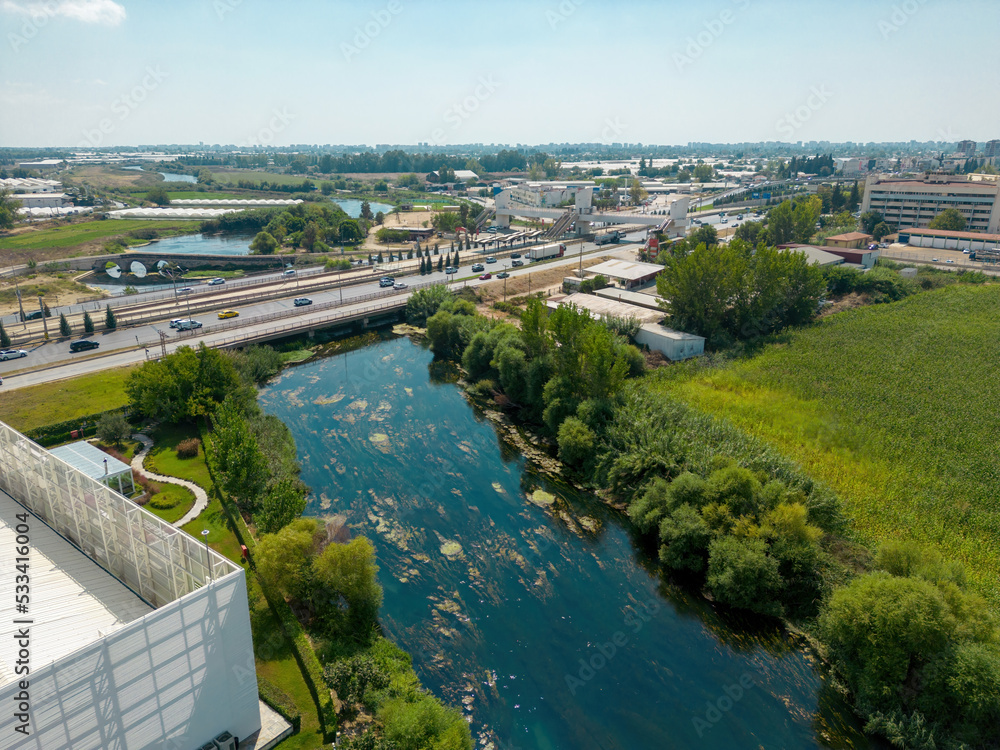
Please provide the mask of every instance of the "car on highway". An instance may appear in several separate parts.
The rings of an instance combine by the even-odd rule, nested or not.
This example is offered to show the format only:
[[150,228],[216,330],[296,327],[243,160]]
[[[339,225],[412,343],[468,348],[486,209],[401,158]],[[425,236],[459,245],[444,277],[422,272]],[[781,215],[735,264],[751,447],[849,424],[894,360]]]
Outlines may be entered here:
[[486,263],[489,264],[493,264],[497,263],[497,259],[491,256],[486,258]]
[[488,272],[479,276],[480,281],[481,280],[488,280],[492,278],[492,274]]
[[73,353],[99,348],[99,342],[88,340],[81,340],[70,343],[69,353]]
[[395,282],[393,286],[393,288],[397,290],[401,290],[406,289],[408,285],[406,283],[402,282]]
[[225,284],[225,279],[220,277],[216,277],[211,279],[207,282],[207,285],[212,286],[220,285]]
[[234,310],[226,310],[218,312],[218,319],[225,319],[237,317],[239,316],[239,312]]
[[169,323],[169,327],[173,329],[174,329],[178,328],[179,323],[184,319],[177,318],[179,319],[172,319]]
[[202,323],[196,320],[192,319],[186,319],[179,322],[177,328],[179,330],[191,330],[198,329],[202,328]]
[[28,352],[24,350],[6,349],[8,350],[0,350],[0,361],[5,361],[9,359],[20,358],[27,356]]
[[481,272],[485,270],[485,266],[483,264],[477,263],[473,265],[471,270],[474,272]]
[[312,300],[307,297],[296,298],[293,302],[293,305],[297,307],[300,306],[307,306],[312,304]]
[[932,260],[934,262],[939,262],[939,258],[934,257]]
[[511,264],[514,267],[518,267],[523,266],[523,261],[521,260],[513,260]]
[[192,287],[183,287],[179,289],[176,291],[180,294],[186,294],[191,293],[194,291]]
[[491,227],[487,228],[487,233],[495,233],[498,231],[497,227],[493,226],[489,226]]
[[294,276],[296,272],[295,269],[287,269],[281,274],[284,276]]
[[501,272],[502,273],[497,274],[497,278],[500,279],[505,279],[510,277],[509,273],[505,271]]
[[41,310],[36,310],[24,314],[23,319],[24,321],[28,321],[42,318],[43,314]]
[[953,264],[955,261],[952,259],[948,259],[947,258],[946,263]]
[[445,268],[445,273],[448,274],[454,274],[458,272],[458,267],[449,266]]
[[520,253],[515,252],[510,255],[511,260],[512,259],[518,259],[522,257]]
[[390,277],[384,277],[379,280],[379,284],[380,288],[392,287],[395,283],[394,278]]

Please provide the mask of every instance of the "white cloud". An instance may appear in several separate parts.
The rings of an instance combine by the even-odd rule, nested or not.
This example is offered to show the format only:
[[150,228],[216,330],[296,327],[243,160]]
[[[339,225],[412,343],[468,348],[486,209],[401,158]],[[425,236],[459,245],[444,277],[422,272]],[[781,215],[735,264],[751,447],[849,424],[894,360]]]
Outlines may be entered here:
[[126,19],[125,7],[113,0],[0,0],[0,10],[27,16],[36,16],[63,17],[87,23],[101,24],[116,26]]

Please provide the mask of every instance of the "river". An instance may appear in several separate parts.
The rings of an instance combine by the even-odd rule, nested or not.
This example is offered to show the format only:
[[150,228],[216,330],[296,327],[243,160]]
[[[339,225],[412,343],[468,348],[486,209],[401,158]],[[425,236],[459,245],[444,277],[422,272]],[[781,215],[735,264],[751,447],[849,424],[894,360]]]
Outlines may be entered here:
[[627,521],[592,496],[542,479],[481,417],[426,348],[406,338],[384,337],[382,341],[348,353],[316,359],[287,369],[260,393],[261,406],[287,423],[297,441],[303,480],[313,488],[307,515],[344,515],[353,532],[368,536],[376,546],[385,596],[381,619],[387,634],[413,655],[416,671],[427,688],[465,710],[475,734],[506,750],[636,750],[670,748],[869,748],[850,712],[815,667],[813,660],[774,627],[748,628],[719,613],[700,597],[665,583],[632,538]]

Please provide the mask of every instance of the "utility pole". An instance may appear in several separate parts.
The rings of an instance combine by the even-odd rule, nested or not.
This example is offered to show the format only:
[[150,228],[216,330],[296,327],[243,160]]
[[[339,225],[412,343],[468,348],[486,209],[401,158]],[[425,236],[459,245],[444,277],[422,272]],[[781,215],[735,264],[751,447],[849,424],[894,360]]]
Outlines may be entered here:
[[160,340],[161,350],[162,357],[166,358],[166,334],[163,330],[158,330]]
[[39,310],[41,311],[42,323],[43,321],[44,336],[46,340],[49,338],[48,333],[47,326],[47,322],[45,314],[44,304],[41,295],[38,296],[39,306]]
[[13,264],[11,274],[14,280],[17,299],[23,328],[26,328],[26,323],[24,309],[17,279],[17,269]]

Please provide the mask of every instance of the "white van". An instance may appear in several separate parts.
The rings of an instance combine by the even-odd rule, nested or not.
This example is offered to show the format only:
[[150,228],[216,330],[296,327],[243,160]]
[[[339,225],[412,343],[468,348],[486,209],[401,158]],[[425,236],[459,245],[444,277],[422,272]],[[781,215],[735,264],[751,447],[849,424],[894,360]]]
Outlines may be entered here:
[[178,321],[177,330],[186,330],[199,329],[202,327],[202,323],[196,320],[190,319]]

